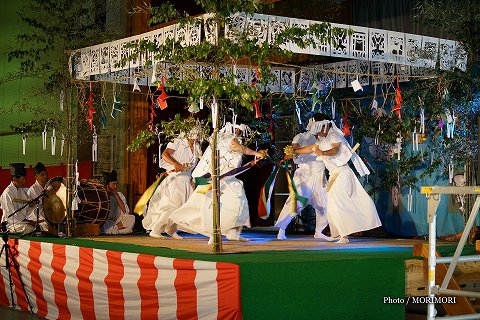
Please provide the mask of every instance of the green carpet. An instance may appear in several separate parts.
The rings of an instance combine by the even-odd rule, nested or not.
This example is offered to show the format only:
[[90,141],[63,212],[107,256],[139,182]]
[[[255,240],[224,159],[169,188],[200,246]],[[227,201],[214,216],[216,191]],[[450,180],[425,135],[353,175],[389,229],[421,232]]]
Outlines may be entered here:
[[174,258],[192,259],[210,261],[232,262],[240,265],[242,309],[244,319],[366,319],[405,319],[405,306],[401,304],[384,304],[384,297],[405,298],[405,260],[412,258],[412,249],[385,247],[377,248],[310,251],[266,251],[247,253],[218,255],[193,253],[172,249],[78,239],[65,239],[41,237],[25,238],[34,241],[41,241],[110,250],[148,254]]

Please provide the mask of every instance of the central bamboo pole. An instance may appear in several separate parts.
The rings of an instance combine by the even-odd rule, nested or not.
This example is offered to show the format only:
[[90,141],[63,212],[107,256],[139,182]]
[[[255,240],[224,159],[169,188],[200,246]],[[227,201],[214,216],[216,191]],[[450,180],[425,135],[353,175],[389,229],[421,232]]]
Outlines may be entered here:
[[[222,240],[220,222],[220,194],[219,185],[220,181],[219,176],[219,150],[217,150],[218,138],[218,126],[214,130],[211,143],[212,143],[212,184],[212,204],[213,226],[213,252],[218,254],[223,253]],[[217,113],[217,124],[218,122],[218,111]]]

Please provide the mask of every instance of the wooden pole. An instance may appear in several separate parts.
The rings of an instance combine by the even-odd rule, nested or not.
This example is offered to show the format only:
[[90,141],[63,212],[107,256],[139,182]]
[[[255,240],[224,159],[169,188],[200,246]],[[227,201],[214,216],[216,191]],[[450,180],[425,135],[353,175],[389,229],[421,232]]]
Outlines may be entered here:
[[66,186],[67,190],[66,197],[66,225],[67,237],[73,237],[74,233],[73,228],[74,230],[73,221],[74,223],[72,206],[73,192],[73,167],[72,142],[73,119],[72,112],[74,104],[73,94],[74,86],[71,86],[70,91],[70,101],[66,104],[67,124],[66,147],[67,166],[66,181]]
[[[218,134],[218,125],[217,126],[214,130],[211,143],[212,143],[212,195],[212,205],[213,227],[213,252],[217,254],[223,253],[220,218],[220,198],[219,185],[220,181],[219,176],[219,150],[217,150]],[[218,112],[216,112],[217,121],[215,122],[218,124],[218,117],[219,119]]]

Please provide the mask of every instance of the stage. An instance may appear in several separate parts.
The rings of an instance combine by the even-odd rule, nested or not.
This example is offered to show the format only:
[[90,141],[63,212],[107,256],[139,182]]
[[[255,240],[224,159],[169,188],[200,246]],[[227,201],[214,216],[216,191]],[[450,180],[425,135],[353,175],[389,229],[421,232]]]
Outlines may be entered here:
[[[46,318],[62,318],[115,319],[121,317],[132,319],[352,319],[405,319],[405,304],[392,302],[406,297],[406,276],[409,262],[416,261],[421,264],[420,257],[413,257],[413,245],[427,240],[360,237],[352,237],[349,244],[338,244],[320,241],[306,234],[290,234],[288,240],[276,240],[276,231],[246,231],[241,234],[251,240],[247,242],[223,241],[224,254],[214,254],[205,237],[181,233],[183,240],[152,238],[145,234],[75,238],[31,237],[10,241],[35,313]],[[0,281],[0,305],[11,305],[7,271],[2,267],[3,281]],[[14,300],[20,309],[27,311],[28,307],[18,279],[13,272],[15,287]]]

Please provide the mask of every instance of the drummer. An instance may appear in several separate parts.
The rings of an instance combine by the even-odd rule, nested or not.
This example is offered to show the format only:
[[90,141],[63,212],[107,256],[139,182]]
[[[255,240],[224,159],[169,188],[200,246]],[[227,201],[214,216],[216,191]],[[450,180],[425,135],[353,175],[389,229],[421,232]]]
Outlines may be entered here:
[[22,187],[25,183],[26,171],[24,163],[14,163],[10,165],[10,171],[12,178],[11,182],[0,197],[0,206],[3,211],[3,214],[1,219],[2,227],[2,231],[6,231],[14,233],[25,234],[33,232],[35,228],[35,221],[29,220],[29,207],[24,205],[29,202],[29,197]]
[[[30,199],[34,199],[40,196],[44,191],[45,186],[48,180],[48,175],[47,170],[44,164],[38,161],[34,168],[34,173],[36,181],[28,190],[27,194]],[[29,219],[33,221],[37,222],[37,218],[41,231],[45,232],[49,231],[49,225],[45,217],[43,206],[43,197],[38,198],[38,208],[36,204],[30,211]],[[37,215],[37,208],[38,210],[38,218]]]
[[102,233],[107,234],[125,234],[132,233],[135,222],[135,217],[129,213],[130,211],[125,197],[122,193],[117,191],[117,172],[114,169],[110,172],[103,172],[105,187],[110,196],[110,211],[105,222],[101,228]]

